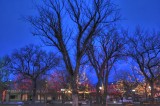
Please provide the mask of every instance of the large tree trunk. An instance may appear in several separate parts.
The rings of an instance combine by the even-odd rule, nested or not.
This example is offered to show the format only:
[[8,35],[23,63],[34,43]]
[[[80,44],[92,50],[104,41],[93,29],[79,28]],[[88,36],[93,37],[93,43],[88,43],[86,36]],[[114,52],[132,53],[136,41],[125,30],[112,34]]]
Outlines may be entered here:
[[103,93],[105,93],[104,96],[104,100],[105,106],[108,106],[108,102],[107,97],[108,93],[107,92],[107,88],[106,91]]
[[102,104],[106,104],[107,101],[106,100],[107,94],[106,96],[107,92],[106,87],[104,85],[104,90],[102,98]]
[[99,88],[101,83],[99,79],[98,80],[98,81],[96,85],[96,103],[99,104],[100,102],[100,89]]
[[104,88],[104,95],[103,93],[104,97],[103,99],[105,106],[108,106],[107,102],[108,104],[107,100],[108,102],[107,98],[108,92],[108,74],[107,74],[105,79]]
[[73,101],[72,106],[78,106],[78,96],[77,83],[77,78],[73,78],[72,83],[72,103]]
[[72,106],[78,106],[78,94],[77,93],[73,93],[72,96],[73,103]]
[[151,93],[151,99],[152,101],[150,102],[154,103],[154,82],[152,81],[150,81]]
[[35,103],[36,99],[36,95],[37,85],[36,80],[33,80],[33,89],[32,98],[32,102]]
[[146,102],[148,97],[147,88],[147,83],[145,86],[145,92]]

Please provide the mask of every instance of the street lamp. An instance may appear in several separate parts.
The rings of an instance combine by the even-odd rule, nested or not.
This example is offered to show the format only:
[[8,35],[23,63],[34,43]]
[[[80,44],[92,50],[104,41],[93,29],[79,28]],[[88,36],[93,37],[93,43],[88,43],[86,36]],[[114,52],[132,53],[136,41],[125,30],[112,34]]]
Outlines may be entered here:
[[148,88],[151,89],[150,85]]
[[101,96],[102,93],[102,87],[100,85],[99,90]]
[[101,85],[99,88],[99,92],[101,93],[102,89]]
[[68,92],[69,93],[71,93],[70,89]]
[[61,89],[62,92],[66,90],[65,89]]
[[131,90],[134,92],[135,92],[135,89]]
[[47,93],[46,95],[47,91],[47,87],[48,85],[47,84],[47,80],[45,80],[45,106],[46,106],[47,98]]
[[102,87],[99,87],[100,90],[102,90]]
[[103,85],[99,87],[99,91],[100,90],[99,92],[101,92],[103,95],[104,91],[104,86]]
[[135,91],[137,90],[133,89],[132,92],[133,92],[132,99],[133,100],[137,99],[135,97]]
[[64,99],[65,93],[65,89],[61,89],[62,95],[62,103],[64,103]]

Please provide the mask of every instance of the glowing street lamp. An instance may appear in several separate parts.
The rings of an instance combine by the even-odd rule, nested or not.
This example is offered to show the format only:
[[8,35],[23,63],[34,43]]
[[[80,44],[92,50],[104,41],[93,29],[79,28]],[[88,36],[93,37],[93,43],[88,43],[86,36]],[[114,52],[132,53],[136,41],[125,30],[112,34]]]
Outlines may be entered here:
[[99,87],[100,90],[102,90],[102,87]]
[[66,91],[64,90],[66,89],[61,89],[62,92]]
[[47,100],[47,89],[48,87],[47,80],[45,80],[45,106],[46,106]]
[[69,93],[71,93],[70,89],[68,92]]
[[62,103],[64,103],[65,91],[65,89],[61,89],[62,95]]
[[135,89],[131,90],[134,92],[135,92]]
[[148,88],[151,89],[150,85]]

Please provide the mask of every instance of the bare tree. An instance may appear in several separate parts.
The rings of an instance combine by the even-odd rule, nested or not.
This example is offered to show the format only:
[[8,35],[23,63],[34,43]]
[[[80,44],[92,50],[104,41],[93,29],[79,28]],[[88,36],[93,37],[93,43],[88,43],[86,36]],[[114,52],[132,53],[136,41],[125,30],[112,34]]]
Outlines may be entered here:
[[148,83],[150,84],[151,88],[151,96],[154,101],[154,82],[156,81],[160,74],[159,68],[160,62],[159,57],[160,59],[160,38],[159,34],[155,32],[151,33],[144,31],[139,28],[138,27],[133,36],[129,36],[128,39],[128,48],[127,55],[131,57],[137,64],[139,67],[139,69],[145,78]]
[[40,16],[34,17],[29,17],[28,20],[33,26],[35,29],[32,34],[38,35],[46,45],[52,46],[58,49],[62,56],[65,64],[66,69],[68,72],[72,80],[72,92],[73,106],[78,106],[78,96],[77,85],[79,70],[81,66],[83,58],[89,43],[91,42],[92,38],[99,34],[102,30],[105,30],[104,27],[116,21],[120,18],[119,17],[116,6],[109,0],[76,0],[65,0],[67,1],[61,0],[47,0],[49,1],[44,1],[44,5],[40,7],[38,7],[39,15]]
[[[107,94],[108,78],[112,69],[114,65],[118,60],[118,59],[122,57],[122,51],[124,50],[124,46],[125,42],[123,39],[116,30],[112,29],[113,30],[109,30],[104,36],[102,36],[93,43],[88,50],[88,57],[90,61],[90,62],[94,69],[96,73],[98,80],[96,89],[97,91],[97,97],[99,97],[99,87],[102,86],[104,87],[103,100],[104,102],[108,102],[106,100]],[[107,103],[106,104],[107,106]]]
[[32,91],[32,85],[31,87],[32,83],[32,80],[23,76],[23,74],[19,75],[21,74],[18,75],[17,74],[13,80],[14,80],[13,83],[14,81],[14,85],[11,89],[10,87],[11,90],[14,86],[15,91],[16,90],[20,90],[21,92],[20,91],[21,97],[21,101],[23,97],[23,95],[25,92],[26,91]]
[[8,69],[8,65],[10,64],[10,58],[9,60],[8,56],[6,56],[0,59],[0,99],[3,103],[3,96],[2,98],[3,94],[2,94],[4,90],[6,90],[8,86],[7,85],[9,81],[9,79],[10,73]]
[[42,75],[46,74],[49,70],[53,69],[57,65],[59,60],[54,53],[47,53],[39,48],[38,46],[30,45],[27,46],[15,51],[12,55],[11,57],[12,63],[10,67],[10,68],[16,76],[17,75],[22,75],[24,79],[30,79],[32,81],[33,93],[33,102],[35,101],[37,86],[37,81]]
[[116,78],[117,82],[121,83],[123,86],[123,90],[122,88],[123,94],[122,92],[122,97],[127,97],[125,98],[132,97],[133,97],[133,100],[135,100],[135,96],[134,98],[135,94],[135,91],[132,90],[136,90],[135,89],[138,85],[139,83],[140,85],[141,80],[140,82],[139,76],[140,78],[139,74],[130,70],[131,71],[127,70],[119,70],[117,74],[115,76],[115,80]]
[[68,85],[70,84],[68,74],[66,71],[62,70],[57,70],[52,73],[51,74],[49,78],[49,83],[51,87],[51,89],[55,90],[56,91],[60,91],[62,89],[68,89]]
[[[133,60],[130,59],[132,58],[128,58],[128,60],[125,60],[128,66],[126,66],[130,69],[124,69],[116,70],[115,76],[114,76],[116,80],[116,82],[121,82],[123,86],[124,94],[122,96],[128,97],[130,96],[135,96],[132,94],[136,93],[131,90],[135,90],[135,86],[136,87],[143,82],[144,78],[140,71],[138,67]],[[135,99],[134,97],[132,98]]]

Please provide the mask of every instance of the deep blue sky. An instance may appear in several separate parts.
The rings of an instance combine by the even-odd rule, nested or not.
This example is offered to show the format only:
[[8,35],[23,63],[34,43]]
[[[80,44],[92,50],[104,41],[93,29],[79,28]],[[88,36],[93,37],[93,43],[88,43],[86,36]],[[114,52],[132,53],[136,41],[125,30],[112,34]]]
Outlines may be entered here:
[[33,0],[0,0],[0,57],[6,54],[7,54],[11,53],[13,49],[19,48],[30,43],[38,43],[39,41],[40,40],[36,37],[33,37],[30,32],[31,32],[31,28],[27,22],[24,22],[23,18],[21,17],[25,16],[34,15],[36,12],[34,8],[34,4]]
[[[37,0],[0,0],[0,57],[10,53],[14,49],[19,48],[27,44],[32,43],[36,43],[36,44],[40,42],[38,38],[37,37],[33,37],[30,32],[31,28],[28,23],[26,23],[20,19],[23,16],[34,15],[36,12],[34,8],[34,2]],[[113,0],[116,1],[119,6],[121,10],[122,17],[127,20],[121,22],[124,27],[133,29],[135,25],[139,24],[145,27],[156,28],[154,27],[159,28],[160,24],[160,0]]]
[[[36,37],[32,36],[31,32],[30,34],[31,27],[30,25],[22,20],[22,16],[27,16],[36,14],[36,11],[34,7],[35,3],[35,1],[38,3],[42,0],[0,0],[0,57],[5,56],[3,55],[9,54],[15,49],[19,48],[31,43],[40,44],[40,40]],[[112,0],[115,1],[121,10],[121,14],[123,19],[127,19],[122,21],[121,20],[121,25],[126,28],[134,29],[135,26],[139,24],[146,28],[157,28],[157,30],[160,26],[160,0]],[[121,68],[128,67],[125,63],[119,67],[118,66],[119,71]],[[92,75],[93,76],[96,74]]]

